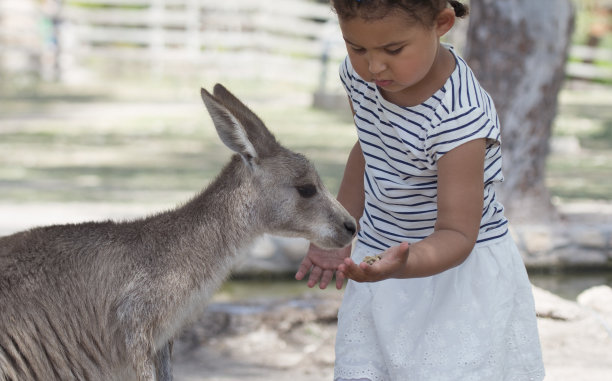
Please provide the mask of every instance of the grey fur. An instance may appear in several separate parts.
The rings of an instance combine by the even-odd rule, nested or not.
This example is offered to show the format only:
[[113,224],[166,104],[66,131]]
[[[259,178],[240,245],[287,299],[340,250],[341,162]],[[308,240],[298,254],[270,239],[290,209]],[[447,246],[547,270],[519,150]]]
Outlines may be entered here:
[[[183,206],[142,219],[124,222],[109,221],[39,227],[0,238],[0,381],[86,380],[90,381],[171,380],[169,341],[199,313],[211,295],[226,278],[237,254],[253,243],[254,239],[265,233],[304,237],[323,247],[332,248],[348,245],[355,231],[355,221],[324,187],[312,164],[303,156],[281,146],[256,115],[223,87],[216,84],[213,95],[202,89],[202,98],[224,143],[236,152],[215,181]],[[316,192],[303,192],[304,186],[316,188]]]

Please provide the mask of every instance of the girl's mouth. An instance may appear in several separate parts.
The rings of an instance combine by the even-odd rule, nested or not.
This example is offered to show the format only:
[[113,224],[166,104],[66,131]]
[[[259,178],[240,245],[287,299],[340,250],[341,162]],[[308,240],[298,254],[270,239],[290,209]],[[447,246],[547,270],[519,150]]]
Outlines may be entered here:
[[375,80],[375,83],[378,87],[383,88],[388,86],[392,84],[394,82],[391,80]]

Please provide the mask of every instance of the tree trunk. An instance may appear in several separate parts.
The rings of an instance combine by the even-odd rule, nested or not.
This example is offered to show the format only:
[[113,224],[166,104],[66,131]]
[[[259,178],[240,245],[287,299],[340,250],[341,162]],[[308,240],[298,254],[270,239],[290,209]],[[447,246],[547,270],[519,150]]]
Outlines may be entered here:
[[481,83],[494,99],[501,121],[505,181],[499,188],[499,196],[512,220],[535,221],[550,221],[558,218],[545,183],[545,167],[553,121],[557,110],[557,96],[563,82],[567,55],[574,23],[574,10],[569,0],[470,0],[471,13],[467,39],[466,58]]

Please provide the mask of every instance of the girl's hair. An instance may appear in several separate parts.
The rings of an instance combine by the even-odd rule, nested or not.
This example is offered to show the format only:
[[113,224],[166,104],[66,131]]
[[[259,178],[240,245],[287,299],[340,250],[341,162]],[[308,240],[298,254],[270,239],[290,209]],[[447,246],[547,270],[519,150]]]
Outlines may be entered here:
[[468,6],[459,1],[449,0],[331,0],[332,6],[340,19],[346,20],[358,17],[368,20],[375,20],[383,18],[388,14],[394,11],[402,11],[410,17],[426,26],[430,26],[433,22],[438,14],[450,4],[454,10],[457,18],[465,17],[469,12]]

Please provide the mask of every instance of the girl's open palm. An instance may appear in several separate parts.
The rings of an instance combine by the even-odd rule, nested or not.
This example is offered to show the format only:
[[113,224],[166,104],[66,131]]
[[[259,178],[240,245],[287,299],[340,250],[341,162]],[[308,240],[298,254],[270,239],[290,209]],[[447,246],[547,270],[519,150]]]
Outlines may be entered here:
[[339,266],[343,263],[344,259],[350,256],[351,249],[351,245],[341,249],[335,250],[327,250],[319,248],[315,245],[311,244],[307,254],[300,266],[295,276],[297,280],[301,280],[310,272],[308,283],[308,287],[314,287],[318,282],[321,289],[325,289],[332,279],[336,272],[336,288],[341,290],[345,277],[337,271]]
[[343,264],[339,266],[339,273],[342,273],[342,276],[359,282],[373,282],[391,278],[405,278],[407,270],[407,262],[409,254],[409,244],[405,242],[397,246],[391,247],[384,252],[380,254],[381,259],[370,265],[364,262],[357,264],[350,258],[346,258]]

